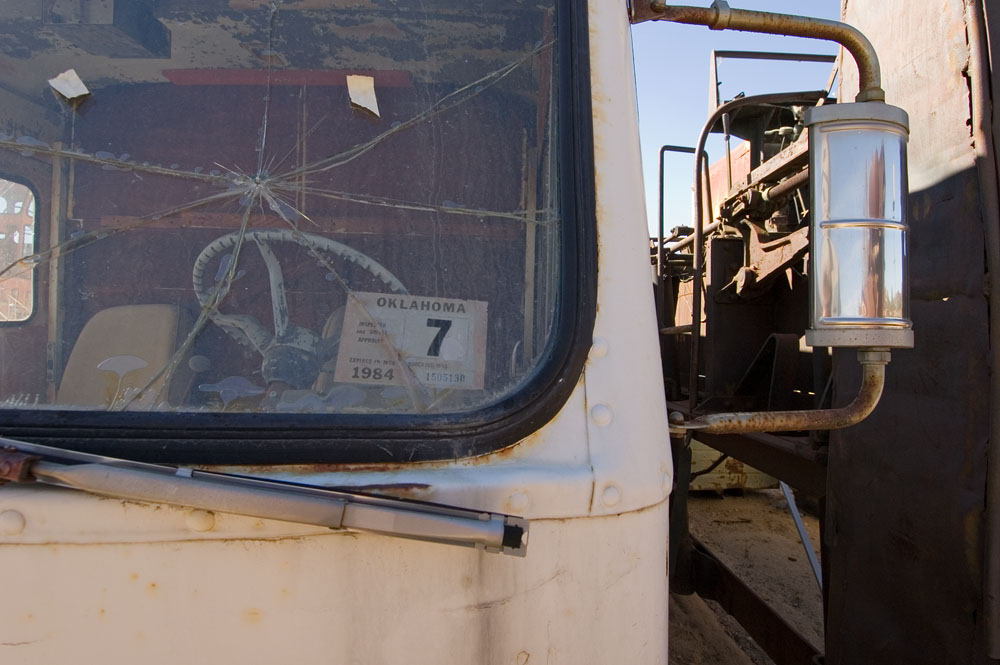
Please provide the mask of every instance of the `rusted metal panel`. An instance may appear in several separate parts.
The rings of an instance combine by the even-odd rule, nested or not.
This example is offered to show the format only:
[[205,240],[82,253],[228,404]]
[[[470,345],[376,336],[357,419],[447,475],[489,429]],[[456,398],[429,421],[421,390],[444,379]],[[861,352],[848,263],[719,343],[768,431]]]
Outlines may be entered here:
[[[1000,35],[1000,7],[996,3],[984,2],[983,7],[986,29],[992,43],[996,43],[995,39]],[[990,81],[993,90],[1000,90],[1000,55],[994,49],[991,54],[991,72],[989,73]],[[1000,145],[1000,109],[997,104],[992,104],[992,121],[995,145]]]
[[725,289],[742,268],[744,259],[744,244],[742,239],[714,237],[709,239],[704,302],[706,322],[705,326],[704,359],[705,389],[708,395],[730,395],[772,330],[771,314],[773,310],[773,299],[745,300],[737,297],[734,291]]
[[750,171],[751,153],[751,145],[749,141],[744,141],[730,150],[728,156],[724,156],[709,166],[709,173],[711,209],[706,218],[716,218],[721,205],[729,198],[729,192],[735,186],[746,181]]
[[[831,434],[828,485],[828,517],[824,536],[829,565],[827,663],[834,665],[862,662],[986,663],[983,647],[981,557],[989,403],[989,331],[984,283],[985,278],[983,225],[969,124],[969,92],[964,69],[969,61],[962,1],[928,4],[891,0],[847,3],[846,19],[867,33],[883,58],[888,100],[906,109],[911,117],[910,186],[912,313],[916,335],[915,349],[894,352],[883,400],[869,419],[853,428]],[[835,390],[841,400],[856,380],[857,366],[845,352],[835,356]],[[844,94],[853,91],[854,73],[845,71]],[[907,35],[905,47],[899,44],[899,35]]]
[[750,233],[750,264],[738,272],[736,290],[739,295],[750,296],[756,292],[763,292],[772,279],[786,270],[804,255],[809,245],[808,228],[804,227],[786,235],[781,235],[774,239],[762,241],[760,236],[767,234],[759,227],[747,222]]
[[[926,663],[976,663],[974,646],[979,634],[981,520],[984,499],[988,385],[985,302],[980,298],[954,296],[945,301],[914,301],[912,309],[920,337],[915,350],[896,352],[882,402],[868,420],[850,429],[830,434],[829,517],[825,536],[830,554],[827,663],[872,662],[891,655],[893,662]],[[837,390],[841,393],[854,372],[853,364],[838,357]]]
[[769,182],[777,180],[805,166],[808,160],[808,130],[803,130],[803,134],[796,141],[750,173],[748,183]]

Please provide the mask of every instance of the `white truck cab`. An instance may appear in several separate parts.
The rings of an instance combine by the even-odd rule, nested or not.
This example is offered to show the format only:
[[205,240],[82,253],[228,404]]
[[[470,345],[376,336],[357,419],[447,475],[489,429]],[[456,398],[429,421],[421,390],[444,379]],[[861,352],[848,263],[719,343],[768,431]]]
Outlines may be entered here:
[[11,447],[0,458],[0,476],[12,481],[0,487],[0,563],[7,572],[0,614],[0,661],[15,663],[265,663],[287,659],[340,663],[665,663],[667,646],[667,500],[673,475],[649,265],[627,10],[612,0],[489,3],[275,0],[25,2],[0,6],[0,368],[0,431]]

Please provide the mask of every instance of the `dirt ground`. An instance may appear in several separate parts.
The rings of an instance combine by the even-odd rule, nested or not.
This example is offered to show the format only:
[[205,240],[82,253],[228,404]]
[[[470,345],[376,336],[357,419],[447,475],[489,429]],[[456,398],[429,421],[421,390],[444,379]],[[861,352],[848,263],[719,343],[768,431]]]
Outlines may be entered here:
[[[822,651],[823,639],[821,594],[780,490],[755,490],[736,495],[717,493],[694,493],[689,500],[691,532],[733,570],[806,638]],[[771,661],[735,621],[716,604],[694,596],[672,596],[669,611],[670,665],[772,665]],[[819,529],[816,517],[800,510],[814,548],[819,548]]]

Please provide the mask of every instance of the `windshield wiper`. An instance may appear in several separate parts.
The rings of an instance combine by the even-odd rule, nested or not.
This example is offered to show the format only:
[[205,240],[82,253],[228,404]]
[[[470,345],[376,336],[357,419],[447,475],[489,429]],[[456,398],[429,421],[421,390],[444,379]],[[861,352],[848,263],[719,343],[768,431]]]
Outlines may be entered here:
[[327,527],[332,529],[366,532],[478,548],[486,551],[525,556],[528,537],[528,521],[514,516],[387,497],[381,497],[265,479],[117,459],[13,440],[0,437],[0,482],[41,483],[71,488],[109,497],[166,504]]

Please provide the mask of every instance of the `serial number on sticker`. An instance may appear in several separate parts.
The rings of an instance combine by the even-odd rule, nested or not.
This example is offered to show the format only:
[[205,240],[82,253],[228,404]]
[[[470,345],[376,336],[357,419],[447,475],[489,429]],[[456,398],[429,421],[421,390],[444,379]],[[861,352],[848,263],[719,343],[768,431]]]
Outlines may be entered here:
[[423,380],[427,382],[431,382],[439,384],[461,384],[466,383],[468,378],[466,374],[462,373],[427,372],[426,372],[424,372]]

